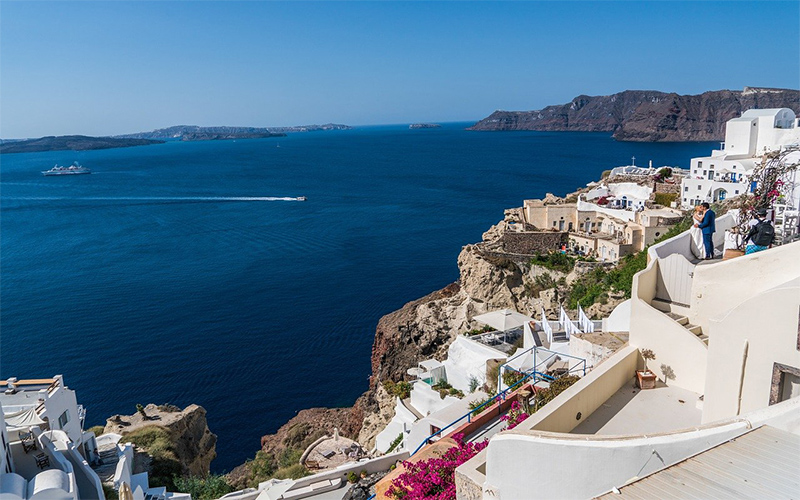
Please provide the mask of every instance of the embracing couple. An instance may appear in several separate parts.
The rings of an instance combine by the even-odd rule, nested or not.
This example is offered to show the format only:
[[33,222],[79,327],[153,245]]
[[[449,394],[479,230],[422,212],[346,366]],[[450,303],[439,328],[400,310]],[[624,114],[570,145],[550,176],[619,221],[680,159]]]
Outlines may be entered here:
[[693,215],[694,224],[691,230],[692,242],[692,252],[697,258],[709,260],[714,258],[714,254],[713,235],[715,231],[715,221],[716,215],[708,203],[705,202],[700,205],[696,206]]

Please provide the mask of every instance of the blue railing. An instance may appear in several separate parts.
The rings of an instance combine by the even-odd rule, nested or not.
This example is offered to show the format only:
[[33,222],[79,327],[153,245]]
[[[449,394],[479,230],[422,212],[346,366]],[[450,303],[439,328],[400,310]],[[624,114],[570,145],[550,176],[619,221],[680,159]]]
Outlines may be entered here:
[[[502,365],[498,371],[498,375],[497,388],[502,387],[502,378],[505,370],[509,370],[523,374],[530,374],[544,380],[554,380],[554,378],[543,373],[539,367],[547,366],[547,362],[556,356],[578,360],[579,362],[569,369],[567,373],[570,374],[580,371],[584,377],[586,373],[586,359],[550,350],[542,347],[535,346],[519,353],[509,359]],[[518,370],[512,367],[508,366],[510,362],[526,354],[532,352],[534,363],[533,368],[529,371]],[[538,352],[550,353],[551,354],[541,361],[536,362]]]
[[[556,378],[546,374],[537,369],[555,356],[562,356],[581,361],[567,372],[572,373],[581,369],[584,377],[586,373],[586,360],[578,357],[565,354],[534,346],[510,358],[505,364],[501,365],[498,374],[498,388],[502,387],[502,375],[505,370],[509,370],[514,371],[523,375],[520,379],[488,400],[452,422],[445,427],[432,434],[425,439],[420,444],[409,456],[414,455],[434,438],[441,435],[449,429],[466,418],[470,423],[473,413],[477,416],[488,405],[494,404],[497,400],[505,401],[507,395],[528,380],[532,378],[534,382],[543,381],[551,382]],[[548,352],[552,354],[536,365],[529,371],[523,371],[507,366],[509,362],[531,351],[533,351],[534,361],[536,358],[536,354],[540,351]]]
[[514,391],[518,387],[532,377],[542,376],[547,377],[552,380],[552,377],[541,374],[531,372],[523,375],[521,379],[475,408],[469,410],[469,412],[455,420],[443,428],[427,437],[410,455],[411,456],[418,452],[421,448],[430,443],[430,441],[466,418],[469,424],[474,412],[477,416],[483,408],[499,400],[504,401],[509,393]]

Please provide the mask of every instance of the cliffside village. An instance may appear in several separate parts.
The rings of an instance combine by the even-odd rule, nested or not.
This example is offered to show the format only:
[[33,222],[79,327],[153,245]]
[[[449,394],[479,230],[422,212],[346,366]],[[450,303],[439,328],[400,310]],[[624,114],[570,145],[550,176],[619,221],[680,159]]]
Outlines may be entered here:
[[[644,498],[730,497],[787,498],[796,496],[800,485],[800,256],[800,184],[794,164],[800,163],[800,122],[790,109],[749,110],[727,124],[725,143],[707,157],[692,159],[688,170],[629,166],[614,168],[606,177],[563,199],[524,200],[523,207],[510,211],[492,248],[507,255],[529,256],[547,250],[576,254],[612,263],[629,254],[646,250],[647,265],[633,277],[631,295],[604,317],[592,318],[579,306],[572,318],[561,305],[556,316],[534,305],[524,312],[480,303],[469,318],[474,330],[454,336],[445,358],[421,359],[407,367],[406,379],[394,381],[384,425],[369,444],[344,438],[336,428],[310,445],[299,459],[310,475],[296,479],[271,479],[220,498],[242,500],[387,498],[386,493],[417,484],[409,479],[428,461],[451,457],[450,450],[472,450],[453,462],[452,490],[457,499]],[[123,499],[188,499],[192,496],[150,484],[147,472],[133,473],[133,446],[125,440],[126,427],[111,419],[99,437],[84,429],[84,411],[60,374],[49,380],[9,380],[0,401],[4,417],[0,423],[0,499],[102,499],[110,489]],[[752,175],[767,159],[776,162],[780,192],[768,198],[768,215],[777,236],[766,251],[724,259],[700,260],[692,253],[690,232],[657,241],[683,217],[682,208],[764,191]],[[717,218],[713,242],[715,256],[742,245],[737,232],[749,215],[730,210]]]

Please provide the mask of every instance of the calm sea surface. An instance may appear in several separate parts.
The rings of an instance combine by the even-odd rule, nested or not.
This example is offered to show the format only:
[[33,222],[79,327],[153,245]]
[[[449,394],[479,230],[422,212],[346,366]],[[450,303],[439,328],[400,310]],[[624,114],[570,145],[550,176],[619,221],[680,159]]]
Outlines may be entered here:
[[[560,196],[600,176],[602,170],[629,163],[632,155],[639,164],[688,166],[690,157],[706,154],[716,143],[660,144],[617,143],[607,133],[484,133],[463,131],[468,124],[449,124],[440,129],[409,130],[407,126],[368,127],[346,131],[301,133],[274,139],[204,142],[170,142],[162,145],[84,152],[56,152],[4,155],[0,159],[1,214],[0,235],[0,377],[38,378],[61,374],[88,410],[87,426],[101,424],[114,413],[134,413],[136,403],[200,404],[208,410],[209,428],[219,436],[214,471],[227,471],[255,454],[262,434],[271,433],[303,407],[349,405],[367,388],[371,344],[378,318],[458,278],[456,258],[463,244],[479,241],[483,231],[503,217],[503,210],[550,191]],[[95,171],[91,176],[43,177],[39,171],[76,160]],[[308,201],[221,201],[207,197],[308,197]]]

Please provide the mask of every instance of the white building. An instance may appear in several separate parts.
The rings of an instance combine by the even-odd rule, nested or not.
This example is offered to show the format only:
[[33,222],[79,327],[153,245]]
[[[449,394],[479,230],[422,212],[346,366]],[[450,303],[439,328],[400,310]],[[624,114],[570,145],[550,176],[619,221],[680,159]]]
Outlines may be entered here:
[[703,202],[716,202],[751,191],[749,175],[753,168],[761,162],[761,156],[767,152],[784,149],[788,146],[800,144],[800,127],[794,112],[786,107],[776,109],[752,109],[743,113],[741,117],[729,120],[726,125],[725,141],[720,150],[713,150],[710,156],[691,159],[690,174],[682,180],[680,200],[682,207],[687,209]]
[[[499,433],[490,440],[488,447],[456,470],[457,499],[507,499],[592,498],[613,491],[613,498],[640,491],[640,498],[736,497],[763,498],[789,497],[796,493],[800,472],[797,468],[800,428],[800,241],[726,261],[696,263],[690,252],[688,231],[649,248],[647,267],[633,278],[629,343],[512,430]],[[655,389],[638,391],[633,385],[637,371],[650,368],[660,379]],[[736,223],[733,214],[718,218],[715,245],[722,247],[724,230]],[[677,476],[690,468],[697,478],[709,477],[698,492]],[[707,463],[730,447],[738,454],[736,459],[725,460],[722,469]],[[721,483],[729,493],[719,493],[719,472],[727,467],[737,470]],[[771,493],[753,493],[752,489],[778,488]],[[774,456],[762,455],[766,447],[777,452]],[[775,467],[778,463],[787,465],[779,472]],[[665,478],[659,489],[653,484]]]
[[97,447],[94,434],[83,431],[84,410],[78,403],[74,392],[65,386],[61,374],[50,379],[18,380],[14,378],[8,379],[6,390],[0,396],[0,410],[4,414],[0,426],[0,497],[4,500],[76,500],[105,498],[99,477],[88,464],[97,459]]
[[40,426],[45,430],[59,430],[64,432],[84,457],[90,462],[98,459],[94,433],[84,431],[85,410],[83,406],[78,404],[75,392],[65,385],[62,374],[49,379],[37,379],[19,380],[13,376],[6,381],[6,390],[0,397],[7,425],[28,427],[34,425]]

